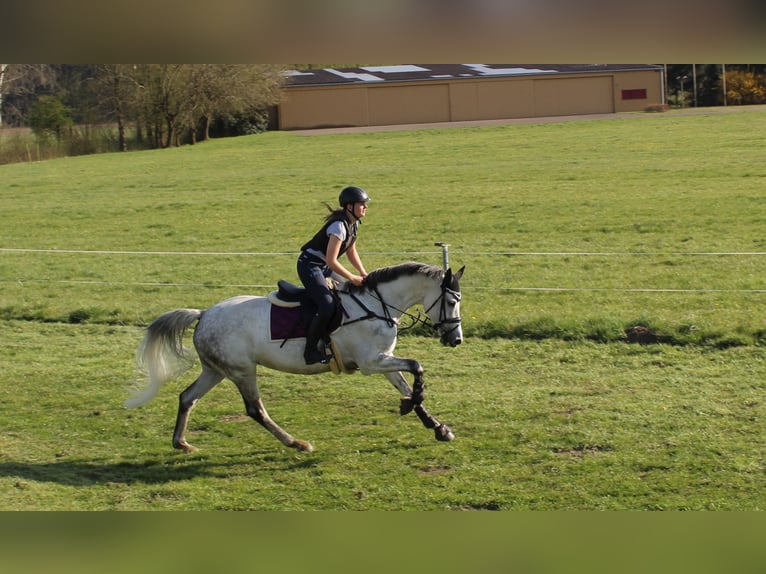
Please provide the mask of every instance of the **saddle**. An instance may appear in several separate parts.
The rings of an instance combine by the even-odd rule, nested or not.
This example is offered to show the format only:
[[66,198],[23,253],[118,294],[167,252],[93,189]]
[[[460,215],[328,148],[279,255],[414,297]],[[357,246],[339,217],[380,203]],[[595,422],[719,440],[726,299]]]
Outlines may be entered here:
[[[314,304],[308,296],[305,287],[280,279],[277,283],[277,289],[268,294],[268,298],[271,303],[271,313],[272,339],[292,339],[306,336],[306,327],[316,312]],[[324,335],[325,340],[329,343],[331,334],[340,326],[343,319],[343,309],[337,289],[337,283],[328,281],[328,285],[335,301],[335,311],[327,326],[327,331]],[[287,323],[291,324],[289,332],[276,328],[280,318],[283,324]],[[274,331],[281,331],[279,334]]]
[[[277,284],[277,290],[268,293],[268,299],[272,303],[270,313],[270,335],[272,341],[281,340],[283,345],[290,339],[306,337],[307,324],[316,311],[313,303],[308,296],[304,287],[289,282],[285,280],[279,280]],[[345,367],[337,349],[331,338],[331,334],[340,327],[344,313],[337,290],[337,285],[334,281],[328,280],[335,303],[335,311],[332,318],[327,326],[327,331],[323,336],[326,343],[331,347],[332,357],[330,364],[331,369],[335,374],[353,372],[353,370]]]
[[279,280],[277,284],[278,289],[269,293],[268,297],[272,304],[281,307],[292,308],[299,307],[306,296],[306,291],[305,287],[299,286],[284,280]]

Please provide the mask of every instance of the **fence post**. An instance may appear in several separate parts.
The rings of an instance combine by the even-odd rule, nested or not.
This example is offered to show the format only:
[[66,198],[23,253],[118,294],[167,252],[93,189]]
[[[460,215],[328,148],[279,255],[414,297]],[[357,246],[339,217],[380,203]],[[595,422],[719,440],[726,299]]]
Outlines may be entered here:
[[449,267],[449,257],[448,252],[449,244],[442,242],[437,242],[433,245],[442,247],[442,253],[443,265],[445,272]]

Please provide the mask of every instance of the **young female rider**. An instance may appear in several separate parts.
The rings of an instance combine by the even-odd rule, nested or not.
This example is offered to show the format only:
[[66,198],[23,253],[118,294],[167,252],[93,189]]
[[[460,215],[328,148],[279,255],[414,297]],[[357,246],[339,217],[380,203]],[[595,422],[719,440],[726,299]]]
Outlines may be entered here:
[[[328,363],[328,358],[318,345],[334,312],[334,300],[325,279],[334,273],[359,287],[368,275],[356,249],[357,229],[366,212],[370,198],[364,190],[353,185],[343,188],[339,196],[340,209],[333,210],[326,218],[324,225],[309,242],[302,246],[302,252],[298,259],[297,266],[298,275],[318,309],[307,330],[307,339],[304,357],[307,364]],[[358,271],[358,275],[351,272],[339,262],[339,257],[345,253],[354,268]]]

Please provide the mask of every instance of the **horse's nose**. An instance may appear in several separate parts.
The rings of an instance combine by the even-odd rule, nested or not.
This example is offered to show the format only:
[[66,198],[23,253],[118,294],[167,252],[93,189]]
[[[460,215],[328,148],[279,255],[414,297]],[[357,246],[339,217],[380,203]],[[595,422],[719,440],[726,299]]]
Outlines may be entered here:
[[462,338],[458,337],[453,342],[453,347],[455,347],[461,344],[462,342]]

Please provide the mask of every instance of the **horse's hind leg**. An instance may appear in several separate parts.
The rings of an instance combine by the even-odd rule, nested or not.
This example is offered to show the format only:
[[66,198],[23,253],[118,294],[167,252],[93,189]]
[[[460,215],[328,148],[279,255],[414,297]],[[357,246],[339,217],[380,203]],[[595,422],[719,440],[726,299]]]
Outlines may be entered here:
[[203,365],[203,370],[199,377],[179,395],[179,405],[177,418],[173,438],[173,444],[174,448],[190,452],[198,450],[186,441],[185,435],[190,414],[192,410],[198,401],[203,396],[223,379],[223,376],[211,370]]
[[261,399],[255,377],[255,374],[247,377],[238,378],[234,381],[242,396],[245,404],[247,414],[269,431],[286,446],[302,451],[310,452],[313,451],[313,446],[308,442],[295,438],[283,429],[271,419]]

